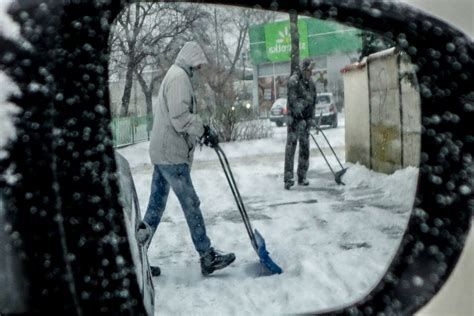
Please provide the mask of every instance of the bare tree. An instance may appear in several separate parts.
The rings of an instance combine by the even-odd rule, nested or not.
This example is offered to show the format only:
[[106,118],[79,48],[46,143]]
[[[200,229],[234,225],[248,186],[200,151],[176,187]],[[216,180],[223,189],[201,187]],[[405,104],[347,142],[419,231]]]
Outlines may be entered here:
[[160,71],[156,72],[158,65],[162,65],[174,44],[184,34],[189,30],[191,26],[200,16],[200,11],[195,9],[191,6],[184,6],[173,3],[165,3],[159,4],[138,2],[133,4],[118,17],[115,31],[111,40],[112,54],[112,60],[115,66],[125,72],[125,81],[120,116],[127,116],[134,76],[138,81],[144,94],[148,113],[151,113],[152,95],[154,84],[160,77]]
[[209,25],[213,28],[208,30],[206,35],[199,35],[199,41],[205,39],[207,43],[205,51],[209,64],[204,75],[207,83],[214,93],[215,102],[219,106],[228,106],[234,100],[229,100],[234,96],[232,85],[235,75],[235,69],[245,42],[249,24],[242,11],[228,11],[221,8],[214,7],[211,12],[207,15]]
[[115,58],[113,58],[116,63],[122,67],[124,67],[126,72],[125,79],[125,86],[122,98],[122,104],[120,112],[120,116],[124,116],[128,114],[128,110],[132,88],[133,72],[138,61],[136,56],[138,35],[143,25],[146,12],[141,12],[142,6],[138,2],[131,6],[130,6],[128,10],[124,10],[117,20],[117,24],[118,26],[111,41],[112,51],[112,57],[115,51],[121,52],[122,54]]
[[212,97],[207,97],[208,102],[213,102],[214,106],[208,106],[207,109],[216,120],[218,126],[216,126],[222,140],[227,141],[232,140],[238,133],[234,130],[239,127],[238,120],[242,118],[235,110],[233,106],[236,99],[236,93],[234,90],[234,82],[239,78],[241,73],[238,67],[244,48],[248,46],[248,32],[251,25],[264,21],[270,20],[275,18],[275,14],[270,15],[266,14],[262,15],[261,12],[251,9],[232,9],[220,7],[214,7],[209,9],[205,18],[201,21],[202,25],[196,25],[201,28],[195,30],[195,39],[202,44],[209,63],[203,74],[204,80],[212,93]]
[[369,31],[363,31],[359,33],[362,43],[361,51],[358,59],[359,63],[365,57],[369,55],[389,48],[395,46],[394,41],[388,38]]
[[137,80],[144,93],[147,106],[147,113],[151,112],[152,96],[157,90],[158,84],[175,58],[184,41],[195,40],[201,44],[209,63],[204,69],[201,78],[193,78],[193,84],[198,92],[198,97],[205,100],[208,115],[222,120],[219,129],[222,140],[231,140],[234,135],[242,134],[234,132],[241,117],[230,112],[235,101],[234,84],[240,74],[239,64],[242,60],[242,53],[248,45],[248,32],[251,25],[268,22],[276,19],[277,15],[250,9],[231,9],[222,7],[200,8],[190,4],[162,3],[158,4],[144,3],[134,3],[119,17],[112,41],[113,68],[125,73],[125,85],[122,99],[121,116],[127,115],[133,79]]

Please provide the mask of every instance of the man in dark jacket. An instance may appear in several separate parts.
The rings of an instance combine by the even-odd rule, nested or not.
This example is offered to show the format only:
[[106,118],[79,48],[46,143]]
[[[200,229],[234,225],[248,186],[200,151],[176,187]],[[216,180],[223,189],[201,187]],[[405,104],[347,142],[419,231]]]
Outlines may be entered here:
[[287,141],[285,151],[284,187],[288,190],[294,185],[294,159],[297,142],[299,142],[299,150],[297,176],[299,185],[308,186],[309,182],[306,177],[309,166],[309,129],[314,123],[314,116],[316,100],[316,88],[314,83],[311,78],[314,64],[311,59],[307,58],[302,61],[300,68],[291,75],[288,82],[288,110]]

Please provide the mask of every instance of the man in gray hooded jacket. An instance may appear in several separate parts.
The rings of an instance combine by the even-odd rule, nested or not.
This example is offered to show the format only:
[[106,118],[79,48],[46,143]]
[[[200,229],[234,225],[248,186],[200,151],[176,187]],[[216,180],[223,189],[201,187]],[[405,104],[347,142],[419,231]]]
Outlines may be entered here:
[[[195,96],[191,81],[194,72],[200,69],[202,64],[207,64],[207,60],[200,46],[195,42],[187,42],[179,52],[174,64],[170,67],[161,84],[157,101],[154,105],[154,120],[151,135],[149,152],[154,168],[148,207],[144,218],[138,227],[137,238],[139,242],[148,246],[161,220],[166,204],[170,188],[174,191],[182,207],[196,251],[199,253],[202,274],[207,275],[232,263],[235,259],[234,253],[224,254],[214,249],[206,233],[206,229],[200,206],[200,201],[191,182],[190,171],[195,147],[200,138],[207,145],[211,147],[217,146],[218,142],[217,136],[209,127],[204,125],[196,112],[197,108]],[[159,276],[160,270],[155,268],[152,272]]]

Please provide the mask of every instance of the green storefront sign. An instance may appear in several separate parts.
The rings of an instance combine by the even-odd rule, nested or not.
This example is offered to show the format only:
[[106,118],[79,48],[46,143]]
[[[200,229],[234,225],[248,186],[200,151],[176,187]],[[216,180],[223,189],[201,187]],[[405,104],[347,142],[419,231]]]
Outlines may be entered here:
[[[298,19],[298,26],[300,45],[300,58],[304,58],[310,56],[321,56],[339,53],[355,52],[361,49],[361,45],[360,30],[347,27],[337,23],[308,18]],[[253,64],[257,65],[261,63],[288,61],[290,60],[291,44],[290,25],[288,20],[251,26],[249,31],[250,47],[250,53]]]
[[[290,22],[278,22],[276,23],[266,24],[264,27],[265,36],[266,54],[269,61],[282,61],[289,60],[291,52],[291,47]],[[308,43],[307,28],[306,24],[300,21],[298,24],[298,29],[300,40],[300,57],[304,58],[308,56]]]

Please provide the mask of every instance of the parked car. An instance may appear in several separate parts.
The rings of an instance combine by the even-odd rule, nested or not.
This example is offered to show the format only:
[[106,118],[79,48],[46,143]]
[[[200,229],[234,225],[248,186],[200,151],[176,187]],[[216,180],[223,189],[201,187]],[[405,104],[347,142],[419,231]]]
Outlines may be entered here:
[[282,126],[287,123],[287,115],[288,111],[287,106],[287,99],[285,98],[279,98],[277,99],[276,99],[271,108],[270,113],[270,120],[271,122],[275,122],[277,126]]
[[335,102],[334,97],[332,93],[318,93],[317,96],[317,103],[315,109],[315,116],[317,120],[320,120],[318,125],[329,125],[333,128],[336,128],[338,125],[338,121],[337,108]]
[[147,253],[147,247],[139,244],[135,236],[141,217],[138,197],[136,189],[129,164],[126,158],[115,150],[115,157],[119,177],[120,191],[120,195],[119,199],[123,207],[125,223],[136,274],[139,288],[145,309],[149,315],[153,315],[154,311],[154,288],[150,266]]
[[[337,108],[335,102],[334,97],[332,93],[319,93],[317,96],[317,103],[315,109],[315,115],[316,119],[320,120],[319,125],[329,125],[335,129],[338,125],[338,121]],[[287,123],[288,112],[287,105],[287,98],[278,98],[273,104],[270,111],[270,121],[275,122],[277,126],[282,126]]]

